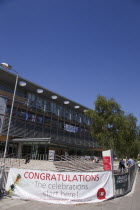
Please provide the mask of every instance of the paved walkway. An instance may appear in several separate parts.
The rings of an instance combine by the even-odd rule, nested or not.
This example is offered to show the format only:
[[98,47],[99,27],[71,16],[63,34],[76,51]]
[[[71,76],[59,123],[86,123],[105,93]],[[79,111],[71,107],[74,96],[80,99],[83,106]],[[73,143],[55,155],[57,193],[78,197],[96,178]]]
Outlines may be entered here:
[[137,172],[136,181],[134,184],[132,191],[132,192],[127,195],[123,197],[110,200],[101,203],[91,204],[71,205],[65,205],[49,204],[44,202],[30,201],[25,201],[17,199],[7,198],[9,197],[4,197],[0,199],[0,210],[24,210],[28,209],[29,210],[35,209],[33,210],[42,210],[46,209],[46,210],[51,208],[51,210],[71,210],[72,207],[73,209],[74,210],[83,210],[86,208],[88,208],[88,210],[127,210],[140,210],[140,172]]

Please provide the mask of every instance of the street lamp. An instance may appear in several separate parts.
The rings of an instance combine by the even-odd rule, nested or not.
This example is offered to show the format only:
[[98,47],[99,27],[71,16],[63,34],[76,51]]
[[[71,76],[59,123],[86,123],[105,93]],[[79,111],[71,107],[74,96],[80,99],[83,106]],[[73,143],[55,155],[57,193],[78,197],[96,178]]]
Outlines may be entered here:
[[0,66],[1,66],[5,69],[10,70],[16,73],[16,78],[14,90],[12,101],[11,109],[9,119],[8,128],[6,138],[5,148],[4,153],[3,160],[5,165],[5,160],[7,152],[7,148],[9,139],[9,135],[11,123],[12,116],[14,103],[15,99],[16,90],[17,88],[18,79],[19,75],[18,77],[18,72],[13,69],[12,66],[6,63],[1,63]]

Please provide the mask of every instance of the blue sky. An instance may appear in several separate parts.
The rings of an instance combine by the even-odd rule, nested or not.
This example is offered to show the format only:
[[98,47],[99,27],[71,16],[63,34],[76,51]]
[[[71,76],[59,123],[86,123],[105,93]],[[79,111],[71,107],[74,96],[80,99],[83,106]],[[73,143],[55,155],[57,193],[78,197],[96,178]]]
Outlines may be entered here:
[[133,113],[137,118],[140,125],[140,98],[139,94],[140,86],[140,0],[0,0],[0,62],[6,62],[12,65],[19,72],[20,76],[32,81],[73,100],[82,104],[90,108],[94,108],[93,105],[96,99],[97,95],[102,95],[108,98],[113,97],[119,103],[126,114]]

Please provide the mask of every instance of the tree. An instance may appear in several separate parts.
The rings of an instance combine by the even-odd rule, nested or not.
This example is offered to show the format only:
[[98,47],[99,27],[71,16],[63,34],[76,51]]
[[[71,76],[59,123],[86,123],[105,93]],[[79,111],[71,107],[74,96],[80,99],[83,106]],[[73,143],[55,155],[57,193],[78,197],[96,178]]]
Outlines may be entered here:
[[112,98],[108,100],[106,97],[102,96],[98,96],[96,101],[95,102],[95,110],[90,110],[86,113],[93,121],[92,125],[91,126],[91,132],[92,136],[98,139],[99,145],[104,149],[111,149],[111,148],[115,150],[118,156],[127,156],[132,154],[132,153],[137,135],[137,128],[136,124],[137,120],[132,114],[126,115],[124,113],[119,104]]

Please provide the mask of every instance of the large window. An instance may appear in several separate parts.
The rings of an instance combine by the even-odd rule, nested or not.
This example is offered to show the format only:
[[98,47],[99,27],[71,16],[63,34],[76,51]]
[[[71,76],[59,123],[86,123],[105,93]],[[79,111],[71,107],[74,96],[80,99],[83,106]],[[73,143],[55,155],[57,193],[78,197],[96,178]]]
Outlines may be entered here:
[[58,106],[59,111],[59,115],[64,117],[64,108],[62,106]]
[[43,109],[44,108],[43,105],[43,99],[37,96],[36,101],[36,106],[39,108]]
[[51,104],[51,112],[57,115],[58,115],[58,108],[59,108],[57,104],[53,102]]
[[27,98],[28,96],[29,102],[30,104],[35,106],[36,104],[36,98],[35,94],[31,93],[28,93]]
[[65,117],[70,120],[71,116],[71,110],[69,109],[65,109]]
[[43,107],[44,111],[51,112],[51,102],[46,100],[43,101],[44,105]]

